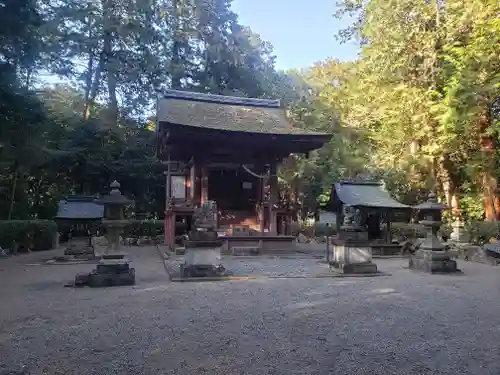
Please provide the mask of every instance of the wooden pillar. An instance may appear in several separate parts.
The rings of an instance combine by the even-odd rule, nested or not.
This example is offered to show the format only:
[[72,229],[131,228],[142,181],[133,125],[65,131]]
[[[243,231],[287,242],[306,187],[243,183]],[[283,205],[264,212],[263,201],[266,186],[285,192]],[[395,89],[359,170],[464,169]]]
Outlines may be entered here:
[[208,200],[208,176],[209,172],[208,167],[205,163],[201,167],[201,195],[200,200],[201,204],[206,203]]
[[164,227],[165,235],[165,245],[170,248],[174,248],[175,246],[175,232],[176,214],[170,208],[165,214],[165,223]]
[[[164,224],[164,242],[166,246],[170,247],[174,247],[175,233],[175,214],[173,214],[171,207],[171,167],[170,152],[167,159],[167,170],[165,173],[166,178],[165,189],[165,201]],[[173,217],[174,222],[172,225],[172,218]],[[174,227],[174,231],[172,231],[172,226]]]
[[192,165],[191,165],[189,178],[190,184],[190,189],[188,197],[191,201],[194,201],[195,197],[196,185],[196,165],[194,164]]
[[278,203],[278,183],[277,174],[277,165],[276,161],[272,161],[270,168],[270,175],[269,179],[270,189],[269,214],[269,226],[268,230],[270,235],[276,236],[278,234],[277,221],[277,215],[275,210],[274,205]]
[[[267,179],[263,178],[259,180],[260,184],[259,195],[259,210],[258,214],[259,218],[260,234],[263,235],[265,234],[265,194]],[[266,168],[258,168],[262,171]]]

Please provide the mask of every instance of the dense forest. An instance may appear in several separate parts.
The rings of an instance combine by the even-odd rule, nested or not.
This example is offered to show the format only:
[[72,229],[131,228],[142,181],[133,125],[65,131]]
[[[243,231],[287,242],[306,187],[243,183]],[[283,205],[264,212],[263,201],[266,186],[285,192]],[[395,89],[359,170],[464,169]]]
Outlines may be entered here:
[[[326,199],[333,181],[363,174],[386,181],[386,186],[401,200],[413,204],[433,188],[453,208],[452,213],[465,219],[500,219],[500,156],[498,148],[500,111],[500,6],[496,0],[344,0],[331,8],[336,17],[350,17],[354,23],[336,36],[344,42],[355,40],[362,46],[356,62],[324,61],[300,71],[277,72],[272,46],[249,28],[240,24],[228,0],[0,0],[0,219],[52,218],[58,199],[69,194],[93,194],[105,191],[114,178],[121,182],[124,193],[136,199],[136,212],[162,216],[164,201],[164,167],[155,159],[154,106],[158,93],[165,88],[262,98],[280,98],[287,107],[290,120],[300,126],[333,133],[331,142],[306,159],[297,156],[286,161],[279,172],[283,188],[301,187],[306,206],[311,210]],[[332,39],[326,34],[324,44]]]

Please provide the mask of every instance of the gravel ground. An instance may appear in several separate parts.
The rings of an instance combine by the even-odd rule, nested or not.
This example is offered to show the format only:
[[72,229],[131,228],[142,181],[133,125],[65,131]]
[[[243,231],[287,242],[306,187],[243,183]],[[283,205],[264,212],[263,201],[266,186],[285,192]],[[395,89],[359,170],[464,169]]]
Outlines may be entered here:
[[[480,264],[460,264],[466,275],[446,276],[417,274],[404,269],[402,260],[376,260],[380,270],[389,272],[392,276],[371,278],[301,279],[261,279],[246,281],[190,283],[169,283],[162,263],[153,248],[141,248],[130,252],[138,278],[136,287],[97,289],[74,289],[61,287],[78,272],[91,269],[92,265],[26,266],[37,261],[38,253],[0,261],[0,365],[10,369],[26,364],[31,374],[190,374],[256,374],[336,374],[382,374],[500,374],[500,357],[498,334],[500,330],[500,269]],[[318,266],[315,259],[288,259],[284,267],[306,270]],[[277,267],[278,260],[268,260]],[[251,272],[259,272],[256,265]]]

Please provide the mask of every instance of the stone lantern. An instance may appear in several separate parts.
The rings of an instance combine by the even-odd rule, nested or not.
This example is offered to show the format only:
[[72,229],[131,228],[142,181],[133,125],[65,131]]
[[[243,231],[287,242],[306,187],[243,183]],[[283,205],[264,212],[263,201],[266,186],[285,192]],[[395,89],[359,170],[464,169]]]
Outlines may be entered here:
[[445,245],[438,239],[437,234],[442,224],[442,212],[449,207],[441,203],[437,202],[436,195],[431,191],[427,201],[414,207],[417,212],[419,223],[423,225],[426,231],[426,237],[419,249],[415,254],[410,257],[409,264],[409,269],[433,273],[448,273],[459,272],[456,261],[452,259],[450,254],[445,249]]
[[100,255],[101,259],[98,264],[95,270],[89,273],[78,274],[75,278],[74,286],[83,286],[87,285],[93,287],[118,286],[135,285],[135,269],[130,267],[130,264],[121,251],[120,235],[124,227],[129,223],[124,217],[124,207],[134,202],[121,194],[120,189],[120,185],[116,180],[110,185],[111,189],[109,194],[95,201],[96,203],[104,205],[104,218],[101,222],[106,229],[106,234],[109,244],[104,254]]
[[117,255],[119,254],[121,249],[120,236],[124,227],[128,224],[128,220],[125,220],[124,211],[124,207],[133,203],[133,201],[124,196],[119,189],[120,189],[120,185],[116,180],[111,183],[110,187],[111,189],[109,194],[102,197],[95,202],[104,205],[104,217],[101,224],[106,228],[106,236],[109,242],[109,245],[106,250],[105,254],[115,253]]

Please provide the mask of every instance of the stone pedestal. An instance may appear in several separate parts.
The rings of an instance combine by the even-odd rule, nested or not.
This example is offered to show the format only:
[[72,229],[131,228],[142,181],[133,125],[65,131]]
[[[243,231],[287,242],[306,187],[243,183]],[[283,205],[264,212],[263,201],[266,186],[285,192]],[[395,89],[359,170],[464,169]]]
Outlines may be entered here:
[[420,249],[412,255],[409,261],[409,268],[413,270],[423,271],[429,273],[448,273],[459,272],[456,261],[452,259],[450,254],[444,251],[437,251],[422,249]]
[[464,224],[461,222],[454,222],[452,225],[452,232],[450,235],[450,240],[457,243],[467,243],[470,241],[470,237],[466,230],[465,229]]
[[181,277],[207,277],[220,276],[224,275],[225,271],[224,267],[221,264],[221,251],[220,247],[211,249],[200,247],[196,248],[190,248],[186,250],[185,257],[185,262],[181,266]]
[[372,262],[372,251],[370,243],[368,241],[368,234],[360,228],[342,226],[338,238],[334,240],[331,247],[331,251],[328,255],[328,261],[331,269],[346,274],[359,274],[376,273],[378,272],[376,264]]
[[101,259],[95,270],[87,274],[78,274],[75,279],[75,286],[105,287],[114,286],[120,286],[135,285],[135,269],[130,267],[129,261],[123,258],[121,259]]
[[222,241],[218,240],[216,221],[216,215],[217,211],[215,202],[207,202],[201,206],[195,209],[193,217],[193,229],[189,233],[189,238],[186,244],[185,261],[180,267],[180,273],[181,277],[213,277],[225,275],[225,269],[221,264],[221,251]]
[[329,260],[330,268],[346,274],[357,274],[374,273],[378,272],[376,264],[372,262],[372,258],[371,247],[366,243],[349,241],[335,240],[332,246],[332,252]]

